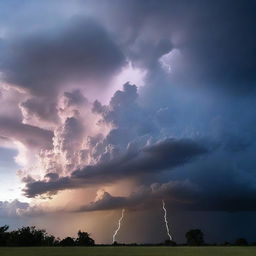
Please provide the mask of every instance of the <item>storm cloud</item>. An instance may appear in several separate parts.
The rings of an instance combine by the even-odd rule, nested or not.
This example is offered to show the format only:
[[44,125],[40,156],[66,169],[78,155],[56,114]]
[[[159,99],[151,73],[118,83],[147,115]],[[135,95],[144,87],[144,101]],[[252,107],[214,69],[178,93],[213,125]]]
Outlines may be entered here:
[[112,195],[106,191],[89,204],[80,207],[77,211],[98,211],[125,208],[129,210],[154,209],[159,207],[159,202],[164,199],[171,211],[225,211],[230,212],[255,211],[256,207],[253,203],[256,199],[256,194],[254,168],[255,162],[252,158],[253,153],[255,149],[255,144],[245,148],[243,147],[238,151],[229,150],[225,147],[220,146],[215,150],[202,157],[195,159],[182,166],[178,166],[170,172],[161,174],[163,178],[162,182],[157,182],[146,185],[146,182],[142,185],[136,188],[130,195],[126,196],[116,194]]
[[48,149],[52,147],[52,140],[53,134],[51,131],[39,128],[39,127],[32,126],[27,124],[23,124],[16,120],[14,120],[6,118],[0,118],[0,129],[1,135],[11,139],[16,140],[30,147],[34,147],[44,149]]
[[[100,211],[118,209],[124,208],[128,210],[141,210],[158,208],[161,200],[165,200],[168,205],[167,207],[172,211],[225,211],[229,212],[252,211],[256,211],[256,206],[252,202],[256,200],[256,190],[254,185],[255,179],[248,174],[248,179],[240,176],[239,171],[233,169],[230,166],[225,168],[220,165],[214,165],[212,162],[212,168],[208,165],[204,165],[204,169],[197,164],[192,164],[184,168],[190,168],[191,173],[177,180],[174,177],[171,181],[164,183],[154,183],[149,186],[142,186],[138,188],[128,196],[124,196],[112,195],[105,190],[101,197],[86,205],[79,207],[76,211],[80,212],[87,211]],[[195,168],[200,168],[197,174]],[[196,177],[199,173],[200,177]],[[247,180],[250,178],[254,180]]]
[[[112,9],[111,15],[100,13],[103,17],[103,20],[110,20],[112,29],[116,29],[121,35],[125,34],[123,44],[127,54],[135,65],[143,66],[149,68],[152,73],[157,74],[156,63],[160,57],[176,49],[181,54],[170,64],[172,71],[171,82],[184,86],[194,87],[194,89],[213,88],[229,93],[246,93],[254,90],[256,55],[254,46],[256,42],[254,30],[256,23],[256,19],[254,13],[255,5],[255,1],[251,0],[239,1],[205,1],[201,0],[189,1],[183,0],[179,1],[167,0],[159,1],[155,0],[149,1],[137,1],[135,0],[119,1],[114,0],[104,6],[108,9]],[[115,19],[118,19],[122,13],[122,18],[120,23],[115,24]],[[97,13],[99,3],[93,4]],[[130,27],[135,28],[130,31]]]
[[81,170],[77,170],[72,173],[70,177],[62,177],[53,181],[34,181],[27,183],[26,188],[23,190],[28,197],[32,197],[49,192],[54,193],[59,190],[82,187],[93,185],[110,183],[118,180],[145,174],[156,174],[167,169],[171,169],[179,165],[182,165],[192,160],[193,158],[201,155],[207,153],[207,149],[202,145],[191,140],[181,139],[182,140],[167,139],[154,145],[148,146],[136,152],[129,152],[123,156],[114,159],[98,165],[88,166]]
[[35,95],[47,95],[48,97],[58,92],[57,88],[71,82],[80,82],[84,80],[98,80],[105,81],[122,67],[125,63],[124,57],[121,51],[101,25],[92,19],[81,17],[74,17],[67,24],[52,30],[44,31],[9,39],[3,39],[4,49],[1,53],[0,69],[3,74],[3,79],[10,84],[18,86],[28,90]]

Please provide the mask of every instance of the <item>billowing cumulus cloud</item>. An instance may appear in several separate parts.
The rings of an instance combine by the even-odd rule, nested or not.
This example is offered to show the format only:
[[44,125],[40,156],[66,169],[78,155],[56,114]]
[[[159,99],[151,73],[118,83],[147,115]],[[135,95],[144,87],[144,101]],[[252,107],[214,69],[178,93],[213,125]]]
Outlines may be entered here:
[[203,146],[190,140],[178,140],[168,139],[153,145],[147,146],[137,151],[129,151],[124,155],[117,157],[112,160],[101,163],[97,165],[88,166],[81,170],[77,170],[72,173],[70,177],[63,177],[53,181],[33,181],[28,183],[25,192],[27,196],[32,197],[49,192],[55,192],[59,190],[93,185],[110,183],[120,179],[124,179],[128,177],[137,177],[146,174],[155,174],[167,169],[170,169],[183,164],[191,160],[192,158],[202,154],[207,153],[207,149]]
[[[102,198],[89,205],[84,206],[78,209],[86,211],[114,209],[122,207],[139,209],[154,207],[161,198],[165,198],[177,210],[253,210],[249,200],[244,201],[249,195],[254,199],[253,185],[250,189],[246,187],[246,179],[243,184],[239,184],[237,178],[229,178],[229,184],[225,189],[205,186],[213,181],[217,184],[219,179],[225,179],[226,174],[236,177],[241,172],[233,168],[237,153],[242,157],[238,165],[243,166],[246,162],[245,156],[251,154],[254,147],[254,142],[248,140],[248,136],[254,136],[251,129],[248,130],[249,134],[240,134],[240,126],[234,126],[231,132],[228,128],[232,121],[221,117],[210,118],[210,124],[206,119],[197,134],[189,133],[184,137],[180,131],[177,138],[166,138],[167,134],[176,133],[177,117],[167,106],[156,111],[140,105],[140,96],[135,85],[125,83],[122,90],[115,92],[108,105],[104,105],[97,101],[90,103],[79,91],[65,92],[62,102],[61,114],[63,123],[55,132],[54,144],[56,150],[40,156],[49,164],[45,170],[46,176],[40,180],[32,179],[24,179],[26,185],[24,192],[29,197],[34,197],[42,195],[51,196],[62,190],[93,187],[99,187],[117,182],[126,179],[136,180],[143,189],[134,188],[134,192],[129,196],[110,195],[107,191]],[[98,133],[93,134],[85,132],[87,122],[82,122],[81,107],[89,110],[91,116],[95,116],[96,125],[100,128],[109,127],[108,131],[105,135]],[[235,203],[230,200],[229,195],[231,187],[238,192],[241,203]],[[56,158],[65,159],[65,166],[60,160],[60,165],[56,165]],[[241,108],[246,108],[248,104],[241,104]],[[227,167],[225,160],[233,164]],[[180,126],[181,130],[187,129],[185,121],[185,127]],[[194,130],[199,124],[192,124]],[[241,127],[245,127],[248,125],[243,123]],[[76,97],[75,103],[71,100]],[[206,132],[204,126],[209,128]]]

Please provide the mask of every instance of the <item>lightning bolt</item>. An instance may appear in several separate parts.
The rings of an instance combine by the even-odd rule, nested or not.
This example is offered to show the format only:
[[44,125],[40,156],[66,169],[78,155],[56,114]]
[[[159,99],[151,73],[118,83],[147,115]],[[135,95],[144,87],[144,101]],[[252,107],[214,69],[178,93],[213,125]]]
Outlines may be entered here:
[[172,235],[171,237],[168,224],[167,217],[167,211],[165,207],[165,203],[163,199],[162,201],[162,206],[164,213],[164,219],[166,228],[167,234],[170,240],[172,240]]
[[121,227],[121,225],[124,215],[125,209],[122,209],[122,214],[118,222],[118,226],[113,235],[113,243],[116,241],[115,238],[117,234]]

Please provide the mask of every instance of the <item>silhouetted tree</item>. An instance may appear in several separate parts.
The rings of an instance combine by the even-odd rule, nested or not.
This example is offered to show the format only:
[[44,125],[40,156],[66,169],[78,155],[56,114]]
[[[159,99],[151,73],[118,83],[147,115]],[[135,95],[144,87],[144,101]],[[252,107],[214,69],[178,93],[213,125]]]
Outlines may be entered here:
[[38,230],[34,227],[23,227],[15,231],[10,232],[7,244],[11,246],[39,246],[43,243],[46,232],[45,230]]
[[203,232],[199,229],[194,229],[192,230],[191,230],[186,233],[187,243],[188,245],[195,246],[199,246],[204,244],[204,236]]
[[240,246],[247,246],[248,244],[247,240],[243,238],[239,238],[235,241],[235,245]]
[[93,246],[95,244],[94,240],[90,237],[89,233],[85,232],[81,232],[79,229],[78,234],[78,238],[76,240],[76,245],[81,246]]
[[36,229],[35,227],[23,227],[19,229],[9,232],[6,240],[6,244],[4,245],[11,246],[55,246],[57,241],[54,236],[50,235],[47,234],[45,230]]
[[10,233],[6,232],[9,228],[9,226],[5,225],[1,227],[0,228],[0,246],[6,246],[7,244],[7,242],[9,234]]
[[64,238],[64,239],[60,241],[59,245],[62,246],[75,246],[75,240],[74,239],[70,237],[68,237]]
[[5,225],[1,227],[0,228],[0,234],[6,232],[9,228],[9,226]]
[[58,245],[59,241],[55,239],[56,238],[52,235],[45,235],[42,245],[43,246],[54,246]]
[[0,228],[0,246],[59,246],[57,245],[64,246],[92,246],[95,244],[94,240],[90,236],[90,234],[86,232],[78,231],[78,238],[76,239],[70,237],[66,237],[66,238],[60,241],[60,238],[56,239],[53,235],[48,235],[45,230],[37,229],[33,226],[34,227],[23,227],[17,230],[12,231],[7,233],[9,227],[6,225],[1,227]]

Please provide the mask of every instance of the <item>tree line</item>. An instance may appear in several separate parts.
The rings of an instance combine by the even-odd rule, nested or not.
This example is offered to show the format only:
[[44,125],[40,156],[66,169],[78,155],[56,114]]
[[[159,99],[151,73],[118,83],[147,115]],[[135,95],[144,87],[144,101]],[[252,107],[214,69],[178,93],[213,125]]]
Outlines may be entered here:
[[30,227],[23,227],[19,229],[12,231],[8,232],[9,226],[5,225],[5,226],[0,227],[0,246],[92,246],[95,244],[94,240],[90,236],[90,234],[86,232],[78,231],[77,238],[67,237],[63,239],[56,238],[52,235],[49,235],[45,230],[41,229],[36,229],[34,226]]
[[[0,228],[0,246],[95,246],[95,241],[91,238],[89,233],[83,232],[79,230],[76,238],[68,237],[62,239],[56,238],[52,235],[50,235],[43,229],[36,229],[34,226],[30,227],[23,227],[13,231],[9,231],[9,226],[5,225]],[[188,231],[185,236],[188,243],[183,245],[196,246],[200,246],[207,245],[204,240],[204,236],[203,232],[199,229],[193,229]],[[244,246],[249,245],[245,238],[239,238],[233,243],[224,242],[224,243],[220,245],[231,245]],[[177,244],[173,241],[167,239],[164,243],[156,244],[159,245],[176,246]],[[112,245],[128,245],[126,244],[120,244],[116,242]],[[129,244],[135,246],[139,244]],[[149,244],[143,244],[146,245],[151,245]]]

